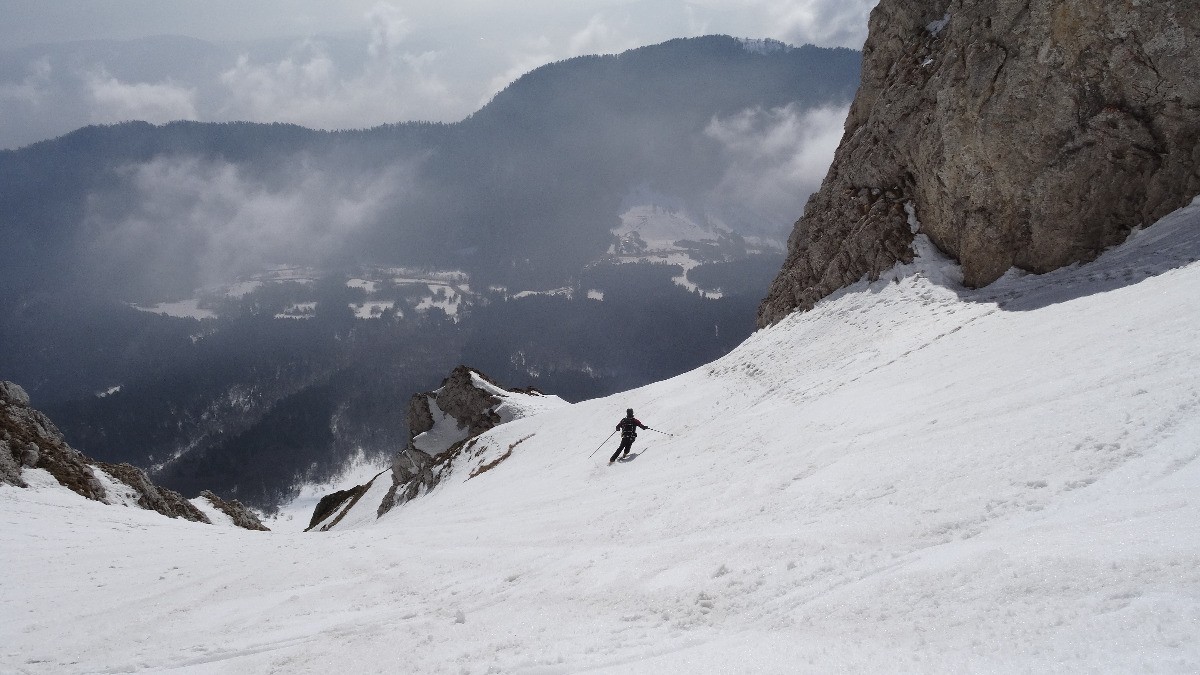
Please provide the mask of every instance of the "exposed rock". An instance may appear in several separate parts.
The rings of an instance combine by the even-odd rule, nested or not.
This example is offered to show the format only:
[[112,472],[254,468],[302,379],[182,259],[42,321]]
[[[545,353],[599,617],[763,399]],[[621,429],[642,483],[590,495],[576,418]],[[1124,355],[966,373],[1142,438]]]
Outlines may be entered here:
[[337,510],[346,506],[361,497],[369,487],[371,483],[367,483],[344,490],[340,490],[322,497],[315,508],[309,524],[306,530],[310,530]]
[[1092,258],[1126,238],[1131,229],[1150,224],[1200,194],[1200,16],[1192,0],[1124,0],[882,0],[872,13],[863,61],[862,82],[833,163],[819,191],[812,195],[790,238],[788,259],[759,309],[759,326],[771,324],[796,309],[807,309],[834,290],[865,277],[874,278],[898,262],[911,260],[911,233],[904,205],[911,202],[924,234],[961,263],[967,285],[987,285],[1013,266],[1038,273]]
[[[379,507],[378,515],[382,515],[398,504],[404,503],[435,487],[461,451],[469,446],[469,440],[502,422],[496,408],[502,401],[495,393],[477,386],[476,377],[500,391],[505,390],[485,375],[465,365],[458,365],[436,391],[415,395],[411,401],[408,416],[410,423],[410,440],[407,446],[397,453],[393,461],[393,486]],[[418,436],[434,431],[435,423],[430,406],[430,402],[452,419],[463,433],[446,447],[417,444]]]
[[61,484],[87,498],[102,502],[106,490],[96,477],[85,456],[68,445],[60,432],[46,416],[29,405],[29,397],[22,388],[12,382],[0,382],[0,431],[4,438],[3,448],[6,459],[1,463],[0,474],[5,482],[24,487],[20,474],[21,467],[45,469]]
[[503,389],[488,377],[464,365],[460,365],[453,370],[449,377],[444,380],[440,388],[431,394],[441,410],[458,420],[459,428],[466,428],[469,436],[475,436],[499,424],[501,419],[494,409],[501,401],[498,397],[476,386],[473,375],[498,388]]
[[17,459],[18,453],[12,452],[7,440],[0,438],[0,483],[12,485],[20,487],[27,487],[21,476],[21,462]]
[[407,421],[410,437],[429,431],[434,425],[434,420],[429,405],[429,393],[413,394],[410,400],[407,416]]
[[[467,479],[480,475],[511,457],[515,444],[505,449],[477,443],[479,435],[504,422],[564,404],[560,398],[545,395],[535,389],[506,389],[481,373],[466,366],[458,366],[437,390],[412,396],[407,416],[410,430],[410,441],[394,457],[391,470],[391,487],[376,509],[376,515],[381,516],[396,506],[424,494],[461,469]],[[373,482],[328,495],[319,502],[308,527],[328,530],[350,511],[370,488]]]
[[[123,503],[133,500],[141,507],[170,517],[205,523],[211,522],[204,514],[179,493],[153,484],[142,470],[128,464],[111,464],[92,460],[68,445],[62,435],[46,416],[30,406],[29,398],[22,388],[12,382],[0,382],[0,482],[27,488],[21,473],[24,468],[45,469],[61,484],[83,496],[99,502],[113,501]],[[235,501],[230,504],[213,497],[209,497],[215,506],[231,516],[236,524],[247,529],[265,529],[255,516]],[[97,468],[128,489],[128,493],[122,488],[112,499],[94,472]]]
[[113,464],[95,461],[95,466],[104,471],[110,476],[133,489],[138,494],[137,503],[143,508],[156,511],[171,518],[181,518],[195,522],[210,523],[209,519],[198,509],[177,492],[153,484],[143,471],[127,463]]
[[206,499],[217,509],[229,517],[237,527],[250,530],[269,531],[256,515],[237,500],[224,500],[207,489],[201,492],[200,497]]

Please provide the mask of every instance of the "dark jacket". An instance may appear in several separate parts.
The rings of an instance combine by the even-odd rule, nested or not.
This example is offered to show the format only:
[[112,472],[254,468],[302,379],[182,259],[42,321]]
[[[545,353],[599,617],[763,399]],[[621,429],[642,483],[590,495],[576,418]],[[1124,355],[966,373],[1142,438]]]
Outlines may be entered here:
[[616,426],[617,429],[622,431],[622,438],[636,438],[637,434],[637,428],[648,429],[648,427],[641,423],[638,419],[631,417],[624,417]]

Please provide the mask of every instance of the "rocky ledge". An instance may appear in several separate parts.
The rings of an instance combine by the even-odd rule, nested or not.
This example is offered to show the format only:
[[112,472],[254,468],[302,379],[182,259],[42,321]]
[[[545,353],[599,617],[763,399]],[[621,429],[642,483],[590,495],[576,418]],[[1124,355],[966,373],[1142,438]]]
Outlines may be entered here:
[[[26,488],[24,472],[31,469],[45,470],[60,484],[88,499],[108,504],[135,505],[170,517],[205,523],[212,523],[203,512],[177,492],[153,484],[143,471],[129,464],[110,464],[93,460],[70,446],[50,419],[30,405],[30,399],[24,390],[14,383],[0,381],[0,483]],[[210,493],[205,493],[210,502],[229,516],[235,525],[249,529],[267,530],[255,515],[236,502],[224,503]]]
[[961,264],[967,286],[987,285],[1012,267],[1039,273],[1092,258],[1200,194],[1200,18],[1194,0],[991,0],[881,0],[872,13],[863,55],[862,80],[831,168],[790,236],[787,261],[759,309],[759,326],[769,325],[797,309],[807,309],[835,290],[865,277],[873,279],[897,263],[912,260],[913,225]]
[[393,458],[390,486],[381,499],[375,498],[373,503],[361,503],[377,484],[382,494],[383,473],[369,483],[338,491],[321,499],[314,512],[308,529],[327,530],[335,526],[353,509],[373,508],[377,518],[397,506],[427,493],[451,475],[460,475],[467,479],[487,472],[510,457],[515,447],[500,448],[478,443],[480,435],[503,423],[566,404],[559,397],[546,395],[532,388],[518,389],[505,388],[475,369],[460,365],[443,381],[438,389],[413,395],[408,410],[409,442]]

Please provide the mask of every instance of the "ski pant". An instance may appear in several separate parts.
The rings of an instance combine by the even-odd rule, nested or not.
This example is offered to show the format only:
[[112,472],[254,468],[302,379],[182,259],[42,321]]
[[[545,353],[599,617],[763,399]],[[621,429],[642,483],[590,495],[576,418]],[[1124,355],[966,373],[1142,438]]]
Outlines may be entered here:
[[636,438],[636,435],[626,436],[623,435],[621,444],[616,451],[610,458],[610,462],[615,461],[623,453],[627,454]]

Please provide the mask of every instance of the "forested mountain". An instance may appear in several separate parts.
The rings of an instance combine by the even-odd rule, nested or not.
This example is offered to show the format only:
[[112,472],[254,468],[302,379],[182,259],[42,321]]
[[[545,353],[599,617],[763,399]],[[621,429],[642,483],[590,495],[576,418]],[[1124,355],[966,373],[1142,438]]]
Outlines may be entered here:
[[[408,123],[357,131],[319,132],[290,125],[178,122],[155,126],[141,122],[86,128],[58,139],[0,153],[0,230],[14,245],[3,251],[3,285],[18,292],[87,283],[127,299],[158,297],[166,290],[185,297],[196,287],[250,271],[259,263],[327,265],[344,262],[453,266],[507,285],[556,284],[605,251],[625,200],[633,190],[647,190],[716,218],[733,205],[706,203],[731,163],[730,149],[708,130],[713,123],[747,111],[846,105],[855,88],[859,53],[810,47],[753,52],[733,38],[709,37],[674,41],[613,56],[581,57],[539,68],[516,81],[480,111],[458,124]],[[231,255],[211,231],[241,237],[253,250]],[[753,213],[721,220],[734,231],[766,227]],[[272,240],[285,233],[311,239],[282,248]]]
[[[669,376],[724,354],[753,329],[754,307],[780,263],[787,226],[820,173],[796,178],[793,154],[840,132],[841,117],[857,83],[860,53],[706,37],[546,65],[519,79],[476,113],[456,124],[408,123],[330,133],[281,124],[175,122],[157,126],[141,122],[92,127],[0,155],[0,374],[22,385],[79,449],[106,461],[127,461],[149,469],[157,481],[186,493],[201,486],[268,509],[300,480],[326,477],[349,456],[385,457],[407,437],[402,411],[411,392],[430,389],[453,365],[466,361],[514,385],[533,385],[575,401]],[[782,154],[765,141],[782,132],[799,139]]]

